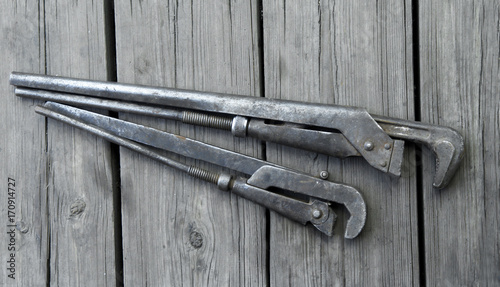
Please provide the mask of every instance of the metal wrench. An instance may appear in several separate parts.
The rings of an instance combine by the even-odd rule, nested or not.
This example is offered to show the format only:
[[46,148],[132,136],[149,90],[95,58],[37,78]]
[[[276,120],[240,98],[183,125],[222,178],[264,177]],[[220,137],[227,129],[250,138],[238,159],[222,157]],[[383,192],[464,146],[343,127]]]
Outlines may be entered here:
[[[302,224],[309,222],[322,232],[331,237],[336,216],[327,202],[337,202],[345,205],[351,216],[347,221],[345,238],[354,239],[361,231],[366,221],[366,205],[360,193],[352,187],[323,180],[274,164],[194,140],[144,126],[61,104],[48,102],[42,107],[37,107],[36,112],[95,134],[115,143],[157,160],[165,164],[183,171],[193,176],[215,184],[222,190],[230,190],[234,193],[266,207]],[[250,175],[248,179],[240,177],[236,178],[226,173],[219,174],[192,166],[188,166],[161,155],[154,151],[151,147],[167,150],[185,156],[206,161]],[[272,187],[290,191],[307,196],[310,200],[306,202],[269,191]]]
[[326,105],[234,95],[203,92],[125,84],[60,77],[18,73],[11,73],[10,81],[12,85],[19,86],[106,98],[137,102],[218,113],[254,118],[266,119],[335,130],[340,132],[369,164],[382,171],[396,175],[400,174],[401,161],[404,145],[399,144],[383,131],[365,109],[354,107]]
[[[311,129],[307,126],[287,123],[274,123],[259,119],[237,116],[233,117],[212,115],[191,111],[184,111],[136,104],[127,102],[40,90],[21,88],[16,88],[15,93],[19,96],[65,103],[74,105],[101,108],[109,110],[127,112],[176,120],[186,123],[228,130],[234,135],[240,137],[251,136],[262,140],[274,142],[338,157],[361,156],[354,146],[340,133],[330,131]],[[395,138],[413,141],[425,145],[436,155],[436,171],[433,185],[438,188],[443,188],[449,183],[459,165],[464,153],[464,146],[463,139],[460,134],[451,128],[392,118],[375,115],[371,115],[383,130],[390,136]],[[394,166],[400,165],[402,160],[402,154],[393,153],[392,160]],[[372,148],[373,143],[367,142],[364,146],[364,150]],[[403,141],[395,141],[395,145],[403,145]],[[394,149],[402,153],[403,147]],[[391,173],[399,175],[394,169]]]

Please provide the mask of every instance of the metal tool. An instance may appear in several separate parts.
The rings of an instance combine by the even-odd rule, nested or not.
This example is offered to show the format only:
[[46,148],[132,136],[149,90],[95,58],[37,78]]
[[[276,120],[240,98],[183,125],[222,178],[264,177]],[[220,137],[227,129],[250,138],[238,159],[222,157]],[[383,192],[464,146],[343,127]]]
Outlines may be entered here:
[[[310,223],[326,235],[332,236],[336,215],[330,207],[328,202],[335,202],[345,205],[351,216],[346,223],[345,238],[355,238],[361,231],[366,221],[366,208],[365,203],[360,193],[352,187],[313,177],[275,164],[227,150],[198,141],[137,124],[57,103],[48,102],[43,106],[36,107],[36,112],[46,116],[85,130],[120,145],[159,161],[167,165],[183,171],[195,177],[216,184],[220,190],[229,190],[234,193],[266,207],[302,224]],[[205,161],[249,175],[249,178],[235,177],[225,173],[216,173],[193,166],[188,166],[157,153],[153,148],[163,149],[184,156]],[[307,201],[274,192],[277,188],[307,197]]]
[[[265,140],[339,157],[362,156],[375,168],[394,175],[399,175],[403,156],[404,142],[393,138],[413,141],[428,146],[436,156],[436,171],[433,186],[440,188],[446,187],[459,165],[464,153],[464,145],[462,136],[451,128],[369,114],[361,108],[312,104],[289,101],[182,90],[49,76],[18,73],[11,73],[10,84],[31,89],[17,88],[15,93],[20,96],[36,98],[84,106],[98,107],[113,110],[130,112],[179,120],[188,123],[230,130],[236,136],[250,136]],[[189,109],[184,111],[135,104],[143,103]],[[200,113],[192,110],[199,110],[215,113],[222,113],[224,116]]]
[[399,175],[404,145],[399,144],[383,131],[380,127],[363,108],[325,105],[242,96],[162,88],[125,84],[29,74],[12,73],[10,79],[12,85],[106,98],[160,105],[247,117],[279,121],[339,131],[350,143],[367,161],[372,166],[384,172]]

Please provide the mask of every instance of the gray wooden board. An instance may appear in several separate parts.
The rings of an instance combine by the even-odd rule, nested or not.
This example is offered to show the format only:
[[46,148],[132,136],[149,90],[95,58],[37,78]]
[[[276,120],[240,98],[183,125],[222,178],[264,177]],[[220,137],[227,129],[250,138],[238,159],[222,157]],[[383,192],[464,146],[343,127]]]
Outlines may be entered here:
[[[266,284],[266,230],[265,209],[248,201],[220,191],[214,186],[200,181],[121,148],[122,217],[123,227],[124,280],[125,286],[218,286],[222,285],[241,286],[261,286]],[[115,1],[118,82],[124,82],[260,96],[259,63],[257,22],[259,15],[257,1],[221,2],[193,1]],[[260,145],[256,140],[236,139],[226,132],[190,126],[167,121],[121,114],[121,118],[142,123],[255,156],[260,157]],[[182,162],[213,168],[208,165],[180,158]]]
[[[33,100],[22,100],[14,97],[13,90],[7,81],[12,70],[20,70],[28,72],[44,72],[44,56],[43,14],[41,14],[39,4],[34,1],[0,1],[0,53],[2,60],[0,67],[0,118],[2,135],[0,139],[0,173],[3,186],[0,195],[0,206],[1,222],[0,243],[1,265],[0,286],[46,286],[47,242],[46,189],[45,176],[46,164],[44,155],[45,147],[45,122],[42,117],[35,115],[32,108]],[[8,187],[9,178],[15,179],[15,202],[9,204],[14,207],[9,209],[8,194]],[[13,243],[8,232],[12,229],[8,224],[17,225]],[[14,266],[6,262],[10,260],[12,253],[15,261]],[[15,212],[16,217],[9,217],[8,210]],[[7,277],[14,272],[14,279]],[[12,218],[14,222],[8,222],[8,218]],[[6,265],[15,269],[8,270]]]
[[462,165],[449,187],[440,191],[431,189],[433,159],[424,153],[423,195],[424,199],[426,277],[427,286],[500,286],[500,254],[499,250],[500,234],[500,157],[500,86],[499,53],[500,49],[499,30],[499,7],[497,1],[421,1],[419,5],[420,41],[421,107],[422,121],[449,126],[456,129],[464,136],[466,152]]
[[[317,2],[291,1],[282,2],[264,1],[263,13],[264,31],[265,92],[267,97],[331,104],[353,105],[367,108],[369,112],[403,118],[414,119],[413,95],[410,4],[399,1],[323,1]],[[407,286],[419,284],[419,273],[417,235],[416,180],[413,149],[408,145],[404,160],[405,164],[402,177],[398,179],[376,171],[361,159],[351,159],[341,160],[299,150],[268,144],[267,159],[317,176],[323,170],[328,170],[330,174],[329,180],[346,183],[358,188],[363,195],[367,205],[367,221],[364,231],[354,240],[343,239],[347,211],[337,206],[335,210],[339,216],[333,238],[322,235],[312,227],[306,228],[271,212],[270,256],[271,286],[369,286],[375,284],[390,286]]]
[[[112,180],[109,143],[92,135],[53,120],[48,120],[47,128],[48,158],[49,169],[47,173],[49,226],[50,234],[50,284],[56,286],[113,286],[116,280],[115,275]],[[104,27],[104,5],[92,1],[70,1],[46,2],[44,7],[45,17],[46,53],[47,74],[105,80],[107,75],[106,66],[106,51]]]
[[[15,179],[17,196],[16,207],[17,280],[4,282],[25,286],[46,286],[48,279],[51,285],[77,286],[82,285],[115,285],[114,246],[112,216],[111,175],[109,145],[101,140],[52,121],[46,122],[44,118],[34,113],[33,107],[41,102],[15,98],[7,78],[11,71],[35,72],[104,79],[106,75],[106,68],[103,14],[103,6],[85,2],[69,1],[56,3],[15,2],[2,3],[2,38],[9,44],[0,46],[6,60],[2,66],[2,118],[9,136],[2,139],[2,161],[6,168],[2,168],[2,176],[7,180],[8,176]],[[6,273],[1,282],[9,280]]]
[[[324,286],[363,285],[494,286],[500,284],[499,222],[500,114],[498,7],[494,0],[453,2],[425,1],[418,3],[420,52],[420,96],[422,121],[450,126],[460,131],[466,139],[466,153],[462,167],[449,187],[441,191],[433,189],[434,157],[423,147],[423,163],[416,162],[414,146],[407,144],[402,177],[397,180],[373,169],[362,159],[338,159],[267,143],[265,154],[256,140],[234,139],[225,132],[123,114],[119,117],[158,127],[277,162],[316,175],[328,169],[330,180],[354,185],[363,194],[369,210],[365,229],[356,240],[344,240],[346,209],[333,205],[339,217],[333,238],[322,235],[312,227],[304,227],[271,212],[269,227],[263,208],[121,148],[121,165],[124,263],[124,284],[131,286],[151,285]],[[221,3],[174,1],[115,1],[118,81],[316,102],[362,106],[374,113],[414,119],[411,3],[398,1],[322,1],[315,3],[288,0],[280,3],[263,1],[263,35],[259,35],[259,1],[232,1]],[[0,3],[1,100],[0,172],[5,192],[0,193],[0,210],[4,229],[0,232],[2,268],[0,286],[45,286],[48,282],[53,286],[115,285],[115,265],[111,154],[107,142],[34,114],[33,107],[40,102],[15,98],[7,79],[13,70],[106,80],[109,56],[105,48],[104,7],[95,1],[68,1],[4,1]],[[9,177],[16,180],[15,218],[16,280],[8,278],[8,191]],[[423,229],[417,229],[417,187],[415,166],[421,164],[423,171]],[[207,164],[179,158],[184,162],[213,168]],[[418,250],[418,233],[424,238],[423,250]],[[265,95],[261,93],[261,76],[264,80]],[[419,252],[424,253],[425,262],[419,262]],[[425,274],[425,282],[420,282],[419,273]],[[264,59],[260,59],[259,48],[263,49]]]

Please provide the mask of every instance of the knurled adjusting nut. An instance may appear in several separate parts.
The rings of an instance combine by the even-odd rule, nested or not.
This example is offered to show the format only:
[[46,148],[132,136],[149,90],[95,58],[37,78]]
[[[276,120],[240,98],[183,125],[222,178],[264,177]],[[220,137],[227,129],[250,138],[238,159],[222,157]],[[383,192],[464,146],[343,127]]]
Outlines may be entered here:
[[223,173],[224,174],[220,174],[218,179],[217,181],[217,185],[220,190],[224,191],[228,191],[229,189],[230,183],[232,178],[231,175]]
[[247,135],[248,119],[244,117],[240,116],[235,116],[233,119],[231,127],[231,133],[236,137],[246,137]]

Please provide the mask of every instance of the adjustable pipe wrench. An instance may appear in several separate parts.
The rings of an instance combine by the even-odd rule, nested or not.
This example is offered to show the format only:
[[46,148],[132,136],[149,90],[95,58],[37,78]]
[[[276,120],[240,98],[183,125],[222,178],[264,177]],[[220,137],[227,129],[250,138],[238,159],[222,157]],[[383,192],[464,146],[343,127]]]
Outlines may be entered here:
[[[344,238],[353,239],[363,230],[366,219],[366,205],[360,193],[352,187],[313,177],[278,165],[201,142],[141,125],[129,122],[57,103],[48,102],[43,106],[36,107],[36,112],[51,118],[58,120],[102,137],[107,140],[142,154],[185,172],[194,177],[216,184],[219,189],[232,192],[266,207],[302,224],[310,223],[326,235],[332,236],[336,215],[330,207],[330,202],[336,202],[344,205],[351,215],[347,222]],[[225,173],[218,173],[201,169],[195,166],[188,166],[158,153],[153,148],[165,150],[187,157],[198,159],[250,175],[250,178],[235,177]],[[289,196],[282,195],[268,189],[277,188],[307,197],[307,201]]]
[[[315,104],[281,100],[155,87],[50,76],[18,73],[13,72],[10,79],[11,84],[17,86],[16,94],[25,97],[37,98],[76,105],[96,107],[119,111],[124,111],[179,120],[188,123],[230,130],[236,136],[250,136],[265,140],[339,157],[362,156],[373,167],[387,173],[399,176],[403,157],[404,139],[427,145],[436,156],[436,171],[433,186],[440,188],[445,187],[452,178],[462,159],[464,152],[464,144],[462,136],[451,128],[400,119],[371,115],[363,109],[354,107]],[[165,108],[165,106],[184,109],[184,111]]]

